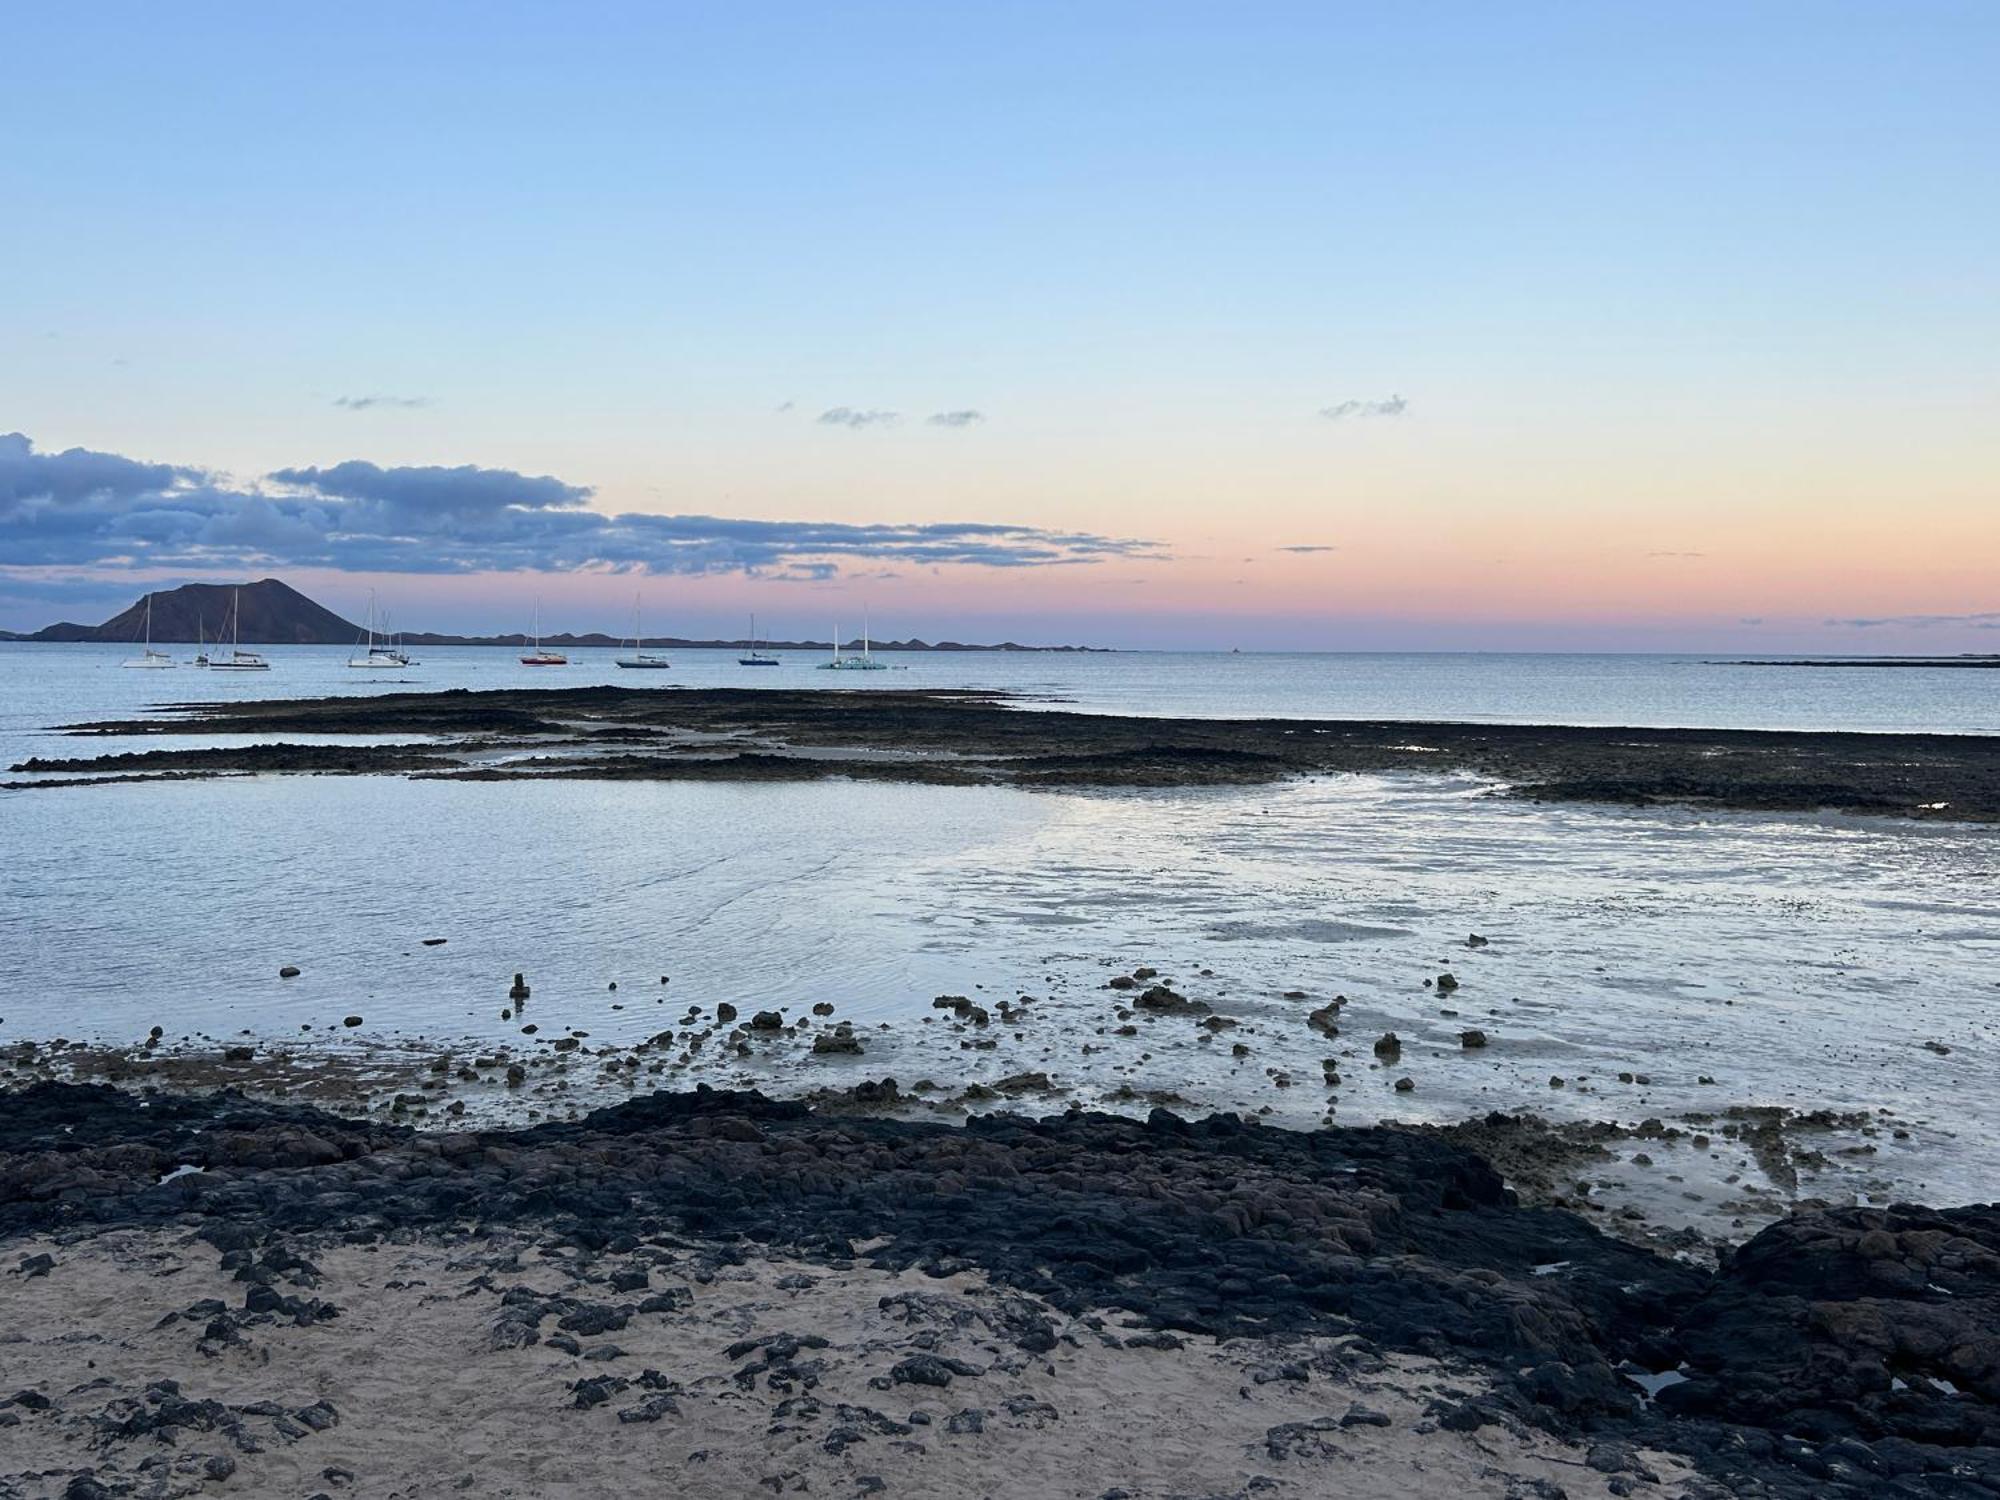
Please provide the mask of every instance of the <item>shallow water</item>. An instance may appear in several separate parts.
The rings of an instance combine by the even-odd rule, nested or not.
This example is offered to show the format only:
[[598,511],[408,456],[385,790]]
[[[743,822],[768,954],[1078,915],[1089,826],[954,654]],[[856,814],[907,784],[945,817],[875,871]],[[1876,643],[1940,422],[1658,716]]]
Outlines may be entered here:
[[[1632,1123],[1748,1104],[1894,1112],[1838,1191],[1958,1201],[1995,1196],[2000,1143],[2000,844],[1975,827],[1540,806],[1497,799],[1486,784],[1445,777],[1339,777],[1266,788],[1099,794],[861,784],[437,783],[384,778],[265,778],[11,794],[3,806],[8,856],[0,881],[0,1038],[138,1040],[152,1024],[181,1035],[542,1044],[569,1029],[628,1044],[673,1024],[688,1004],[803,1010],[824,1000],[864,1027],[866,1059],[811,1059],[801,1046],[743,1062],[710,1053],[697,1076],[788,1091],[886,1074],[950,1085],[1041,1068],[1077,1100],[1118,1103],[1120,1089],[1169,1091],[1188,1107],[1263,1111],[1282,1121],[1447,1120],[1500,1108]],[[1149,1021],[1120,1039],[1107,976],[1145,963],[1240,1024],[1213,1038],[1185,1017]],[[938,994],[1036,998],[1029,1023],[983,1032],[997,1047],[973,1052],[929,1003]],[[513,971],[528,973],[538,1043],[501,1016]],[[1349,1000],[1335,1041],[1309,1031],[1305,1013],[1336,993]],[[1369,1044],[1393,1028],[1406,1048],[1395,1068],[1375,1067]],[[1446,999],[1424,983],[1448,968],[1463,987]],[[1330,1056],[1344,1077],[1331,1097],[1318,1076]],[[1489,1032],[1486,1049],[1459,1048],[1465,1026]]]

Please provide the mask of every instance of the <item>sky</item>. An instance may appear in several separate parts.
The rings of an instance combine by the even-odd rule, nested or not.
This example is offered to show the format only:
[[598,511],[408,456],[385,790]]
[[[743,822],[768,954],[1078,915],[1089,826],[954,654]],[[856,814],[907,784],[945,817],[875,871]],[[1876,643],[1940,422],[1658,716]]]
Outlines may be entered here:
[[868,610],[876,635],[1206,649],[2000,651],[2000,6],[1966,3],[1405,4],[449,5],[194,4],[15,7],[6,18],[0,158],[0,629],[104,618],[150,586],[278,575],[353,617],[374,587],[408,629],[518,631],[539,595],[548,629],[617,629],[642,594],[649,633],[820,635]]

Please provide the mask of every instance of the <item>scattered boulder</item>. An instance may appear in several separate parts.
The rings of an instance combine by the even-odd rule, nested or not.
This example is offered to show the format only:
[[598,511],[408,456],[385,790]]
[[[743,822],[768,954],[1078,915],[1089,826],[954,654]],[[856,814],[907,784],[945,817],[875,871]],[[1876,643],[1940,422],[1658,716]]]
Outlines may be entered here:
[[850,1024],[842,1021],[832,1032],[821,1033],[814,1039],[812,1051],[815,1055],[861,1055],[864,1051],[861,1041],[854,1033]]
[[1154,985],[1141,994],[1134,1003],[1137,1007],[1159,1014],[1208,1014],[1212,1008],[1204,1002],[1186,997],[1163,985]]
[[280,967],[278,972],[280,978],[286,979],[298,977],[301,972],[300,968],[294,965],[287,964]]
[[904,1359],[891,1368],[890,1377],[895,1384],[914,1384],[939,1388],[949,1387],[954,1376],[978,1377],[984,1373],[982,1369],[965,1361],[929,1353],[920,1353]]
[[1480,1028],[1469,1028],[1460,1032],[1459,1037],[1461,1047],[1468,1050],[1483,1048],[1488,1045],[1488,1035]]

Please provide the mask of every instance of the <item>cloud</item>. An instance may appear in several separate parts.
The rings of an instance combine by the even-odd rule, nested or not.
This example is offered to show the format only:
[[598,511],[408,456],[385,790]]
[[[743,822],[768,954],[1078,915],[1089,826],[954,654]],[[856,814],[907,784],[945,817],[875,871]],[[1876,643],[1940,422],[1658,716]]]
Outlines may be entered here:
[[200,471],[164,464],[139,462],[117,455],[76,448],[50,454],[35,453],[32,442],[22,433],[0,434],[0,518],[11,514],[14,508],[38,497],[54,503],[77,503],[96,498],[115,500],[160,491],[176,483],[198,479]]
[[1109,559],[1152,560],[1165,555],[1155,542],[995,522],[859,523],[761,520],[694,514],[606,513],[586,508],[593,490],[554,478],[468,465],[385,467],[364,460],[280,469],[248,488],[221,484],[208,471],[76,449],[44,455],[19,433],[0,435],[0,560],[10,569],[292,566],[363,572],[451,573],[598,568],[667,574],[753,573],[780,579],[824,580],[853,564],[1027,568],[1088,565]]
[[824,410],[817,419],[818,423],[860,429],[875,426],[895,425],[900,419],[898,412],[873,409],[858,409],[842,406]]
[[1698,551],[1655,550],[1646,553],[1647,558],[1658,559],[1674,559],[1689,560],[1706,558],[1708,554]]
[[1822,622],[1827,626],[1856,628],[1897,627],[1924,629],[1938,627],[1953,627],[2000,630],[2000,610],[1962,614],[1917,614],[1881,617],[1830,618]]
[[361,411],[376,408],[394,408],[413,409],[429,407],[434,404],[430,397],[407,397],[385,394],[335,397],[332,403],[335,407],[352,411]]
[[1275,550],[1281,553],[1304,555],[1309,554],[1327,553],[1337,550],[1336,546],[1325,544],[1295,544],[1278,546]]
[[949,428],[963,428],[985,422],[984,413],[974,409],[960,409],[935,413],[926,419],[928,425]]
[[1392,395],[1378,400],[1349,399],[1321,409],[1318,414],[1328,421],[1340,421],[1352,418],[1397,417],[1404,414],[1408,406],[1407,399],[1399,395]]
[[787,414],[794,410],[796,406],[796,402],[789,400],[785,400],[777,405],[774,409],[774,414]]
[[280,469],[269,476],[272,480],[330,497],[423,512],[461,514],[474,511],[495,511],[508,507],[543,509],[581,505],[593,493],[588,487],[570,486],[548,476],[528,477],[509,470],[479,468],[471,465],[447,468],[437,466],[384,469],[368,461],[352,460],[324,469],[314,467]]

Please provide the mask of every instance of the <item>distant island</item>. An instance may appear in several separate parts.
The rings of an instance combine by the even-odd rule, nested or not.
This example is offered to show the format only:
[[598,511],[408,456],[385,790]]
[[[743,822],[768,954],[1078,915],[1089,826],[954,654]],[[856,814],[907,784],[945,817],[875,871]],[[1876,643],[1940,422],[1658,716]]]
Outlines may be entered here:
[[1828,668],[1929,668],[2000,669],[2000,654],[1967,654],[1951,656],[1929,657],[1896,657],[1828,658],[1710,660],[1705,665],[1760,667]]
[[[146,595],[98,626],[63,621],[29,634],[0,632],[0,640],[61,643],[78,642],[131,643],[146,633],[146,605],[152,601],[151,639],[156,643],[216,641],[225,631],[233,611],[240,609],[240,639],[247,644],[351,645],[364,635],[363,627],[343,618],[278,579],[241,584],[190,584]],[[1106,651],[1111,648],[1075,646],[1029,646],[1009,641],[989,645],[915,639],[871,642],[880,651],[1081,653]],[[396,636],[405,647],[456,646],[519,647],[526,641],[523,632],[487,636],[401,631]],[[543,633],[542,644],[562,648],[613,648],[631,642],[600,632],[580,633]],[[667,636],[644,638],[644,646],[674,649],[746,649],[751,643],[746,639],[699,640]],[[806,640],[759,640],[758,645],[769,650],[833,651],[834,642]]]

